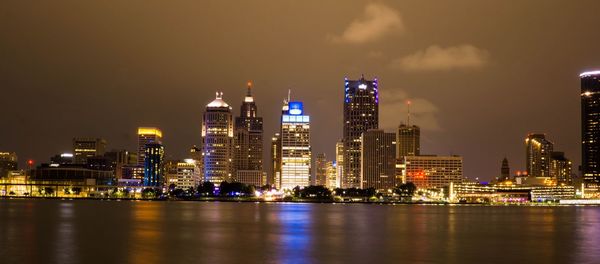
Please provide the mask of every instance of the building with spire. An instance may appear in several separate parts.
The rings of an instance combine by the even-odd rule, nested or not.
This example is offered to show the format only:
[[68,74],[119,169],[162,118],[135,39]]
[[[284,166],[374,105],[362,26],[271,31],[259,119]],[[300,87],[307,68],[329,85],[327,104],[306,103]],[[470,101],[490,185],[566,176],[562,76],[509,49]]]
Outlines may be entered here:
[[224,101],[222,92],[217,92],[214,100],[207,105],[203,116],[202,125],[202,165],[204,180],[217,184],[223,181],[232,181],[234,166],[233,162],[234,156],[234,130],[233,117],[231,112],[232,108]]
[[371,129],[378,129],[378,123],[379,110],[378,83],[377,79],[371,80],[366,80],[363,75],[359,80],[350,80],[345,78],[344,83],[345,93],[344,91],[343,118],[343,132],[344,156],[342,182],[342,188],[359,188],[361,184],[361,134]]
[[420,156],[420,129],[418,126],[410,124],[410,107],[411,103],[410,100],[407,104],[407,117],[406,124],[402,123],[399,126],[396,132],[396,158],[400,160],[405,156]]
[[582,154],[581,171],[585,185],[589,187],[600,187],[600,98],[600,71],[589,71],[580,74],[581,84],[581,130]]
[[510,180],[510,169],[508,161],[506,157],[504,157],[503,161],[502,159],[501,170],[501,174],[499,181],[505,181]]
[[[256,104],[252,94],[252,81],[247,82],[247,93],[241,106],[240,111],[240,116],[235,118],[235,159],[234,157],[235,180],[248,184],[263,183],[259,185],[267,183],[259,179],[263,179],[263,164],[262,160],[263,152],[263,121],[262,117],[258,117]],[[254,179],[250,181],[244,180],[248,178]]]

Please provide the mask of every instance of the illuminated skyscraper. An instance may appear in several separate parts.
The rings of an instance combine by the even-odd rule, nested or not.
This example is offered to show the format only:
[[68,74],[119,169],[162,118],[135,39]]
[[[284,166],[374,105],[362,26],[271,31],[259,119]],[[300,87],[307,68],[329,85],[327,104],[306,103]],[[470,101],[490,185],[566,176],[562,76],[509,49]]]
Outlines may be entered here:
[[104,155],[107,143],[106,140],[98,138],[73,138],[73,147],[74,163],[79,164],[86,164],[88,158]]
[[337,142],[336,143],[336,161],[335,159],[336,167],[336,179],[335,188],[340,188],[342,185],[342,179],[344,167],[344,145],[343,141],[339,141]]
[[326,185],[325,185],[327,188],[334,189],[339,187],[338,183],[337,172],[337,166],[335,162],[333,161],[327,161],[326,166]]
[[222,93],[217,93],[216,99],[207,105],[206,110],[203,116],[202,127],[202,163],[204,175],[204,181],[209,181],[218,184],[224,181],[232,182],[234,150],[233,144],[234,138],[234,128],[233,119],[230,106],[222,99]]
[[321,153],[317,155],[315,162],[315,181],[312,185],[319,185],[326,186],[327,184],[327,161],[326,157],[324,153]]
[[150,143],[145,146],[145,158],[144,173],[143,186],[153,186],[160,187],[164,184],[163,181],[163,169],[164,149],[162,144],[154,143]]
[[280,133],[276,133],[272,138],[271,143],[270,153],[271,169],[271,173],[268,180],[268,184],[272,185],[277,189],[281,189],[281,152],[282,154],[281,145],[281,137]]
[[144,166],[145,162],[145,148],[147,144],[155,143],[156,144],[162,144],[162,132],[160,129],[153,127],[139,127],[137,132],[138,138],[138,166]]
[[379,102],[378,97],[378,80],[365,80],[363,75],[360,80],[351,80],[345,79],[344,116],[343,133],[344,153],[344,157],[342,183],[342,188],[360,187],[361,152],[360,154],[361,143],[360,140],[362,133],[370,129],[378,129]]
[[580,74],[581,82],[581,130],[582,136],[581,140],[582,144],[582,166],[581,166],[584,183],[590,187],[596,187],[600,186],[600,71],[585,72]]
[[308,115],[304,115],[303,102],[290,102],[286,101],[283,108],[283,113],[281,121],[281,184],[281,189],[292,189],[297,186],[304,187],[310,185],[311,165],[310,127],[310,119]]
[[191,188],[196,188],[200,183],[201,175],[198,167],[195,160],[191,159],[187,159],[183,161],[170,161],[166,162],[164,167],[165,169],[166,186],[168,187],[172,184],[178,189],[187,190]]
[[237,177],[237,172],[242,171],[244,176],[253,175],[259,175],[258,178],[262,177],[263,171],[263,164],[262,160],[263,152],[263,118],[257,116],[257,107],[251,92],[252,88],[252,83],[248,81],[247,93],[241,106],[240,116],[235,118],[235,155],[234,160],[236,175],[236,180],[247,184],[251,184],[241,179],[251,178],[253,184],[257,182],[255,177]]
[[526,167],[528,175],[535,177],[550,177],[550,170],[551,154],[553,150],[553,143],[547,140],[544,134],[529,134],[525,140],[526,150]]
[[390,189],[395,187],[397,185],[396,176],[396,133],[387,133],[382,130],[377,130],[374,129],[364,132],[361,138],[361,183],[360,188]]

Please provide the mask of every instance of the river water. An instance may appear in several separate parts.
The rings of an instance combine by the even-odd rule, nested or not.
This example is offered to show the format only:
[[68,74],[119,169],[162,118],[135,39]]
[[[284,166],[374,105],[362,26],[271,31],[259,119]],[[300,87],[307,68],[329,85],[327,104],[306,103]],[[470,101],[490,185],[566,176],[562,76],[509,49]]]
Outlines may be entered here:
[[600,207],[451,206],[419,205],[332,204],[204,202],[151,202],[70,200],[0,200],[0,263],[284,263],[546,263],[600,263]]

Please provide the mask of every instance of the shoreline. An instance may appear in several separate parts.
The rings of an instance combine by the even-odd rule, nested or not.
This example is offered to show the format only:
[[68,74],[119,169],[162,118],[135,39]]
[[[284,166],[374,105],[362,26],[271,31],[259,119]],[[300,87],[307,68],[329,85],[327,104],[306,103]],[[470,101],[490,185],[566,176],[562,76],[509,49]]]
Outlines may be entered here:
[[589,206],[596,207],[600,206],[596,204],[571,204],[549,203],[459,203],[437,202],[411,202],[389,201],[343,201],[321,200],[300,199],[290,200],[273,200],[267,201],[262,199],[242,198],[209,197],[200,199],[166,199],[154,198],[150,199],[134,198],[105,198],[83,197],[24,197],[10,196],[12,197],[1,196],[0,200],[86,200],[109,201],[120,201],[139,202],[143,201],[154,202],[207,202],[250,203],[302,203],[325,204],[363,204],[386,205],[425,205],[448,206],[513,206],[520,207],[524,206],[531,207],[552,207]]

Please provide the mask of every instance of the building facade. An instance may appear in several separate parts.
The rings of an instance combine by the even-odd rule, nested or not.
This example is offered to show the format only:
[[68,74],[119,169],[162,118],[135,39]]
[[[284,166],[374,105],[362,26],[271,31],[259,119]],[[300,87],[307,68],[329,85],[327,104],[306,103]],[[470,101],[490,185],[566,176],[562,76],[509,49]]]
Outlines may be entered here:
[[311,160],[312,156],[310,142],[310,117],[304,114],[303,102],[286,102],[283,107],[284,111],[281,120],[281,189],[292,189],[297,186],[304,187],[310,185],[311,167]]
[[75,164],[87,164],[87,159],[92,157],[101,156],[105,153],[107,143],[106,140],[99,138],[85,138],[81,137],[79,138],[73,138],[72,142],[73,152],[74,157],[73,158]]
[[313,184],[319,186],[319,185],[324,186],[328,185],[327,184],[327,161],[325,153],[321,153],[316,156],[315,163],[315,180]]
[[345,92],[343,110],[343,131],[344,157],[342,183],[342,188],[360,187],[361,183],[360,179],[361,159],[361,154],[360,152],[361,144],[360,140],[362,133],[370,129],[377,129],[379,112],[378,83],[377,79],[373,80],[365,80],[364,76],[357,80],[351,80],[345,79]]
[[172,185],[177,189],[187,190],[191,188],[197,188],[201,181],[201,176],[199,168],[194,160],[190,159],[189,160],[179,161],[169,161],[165,163],[165,178],[166,186],[169,187]]
[[216,99],[207,105],[206,110],[203,116],[202,127],[202,162],[204,181],[208,181],[219,185],[223,181],[231,182],[233,179],[234,163],[233,165],[234,153],[234,128],[233,119],[230,106],[223,100],[222,93],[217,93]]
[[138,140],[138,165],[143,167],[145,163],[145,149],[146,145],[151,143],[162,144],[162,139],[163,135],[161,130],[155,127],[139,127],[137,132]]
[[600,71],[585,72],[580,74],[581,84],[581,131],[582,153],[582,164],[581,169],[584,182],[588,187],[600,187]]
[[15,152],[0,152],[0,179],[1,177],[5,177],[8,175],[9,171],[17,170],[18,168],[18,158]]
[[498,180],[503,181],[510,180],[510,169],[508,161],[506,157],[502,160],[502,162],[500,172],[500,179]]
[[369,130],[364,132],[361,138],[361,183],[360,188],[390,189],[395,187],[397,183],[396,176],[396,133],[387,133],[382,130]]
[[553,143],[547,140],[544,134],[529,134],[525,140],[526,152],[526,166],[527,174],[532,177],[550,177],[550,170],[551,154],[553,150]]
[[[244,174],[248,175],[248,171],[256,171],[255,175],[260,175],[262,178],[263,170],[263,164],[262,160],[263,154],[263,118],[258,116],[256,104],[251,92],[252,88],[252,83],[248,81],[247,93],[241,106],[240,112],[240,116],[235,118],[235,153],[234,162],[236,174],[236,180],[242,182],[242,178],[237,175],[237,171],[245,171]],[[253,183],[257,183],[257,181],[253,181]]]
[[271,173],[268,180],[268,184],[272,185],[277,189],[281,189],[281,156],[282,152],[281,147],[281,137],[280,133],[276,133],[271,140],[270,154],[271,168]]
[[408,156],[420,156],[420,129],[418,126],[401,124],[397,129],[396,138],[396,151],[397,159],[401,159],[401,157]]
[[452,183],[461,183],[463,180],[463,160],[461,156],[405,156],[399,165],[401,169],[402,175],[406,180],[406,182],[412,182],[419,188],[439,188],[448,186]]
[[164,150],[162,144],[155,143],[150,143],[145,146],[145,158],[144,173],[143,186],[149,186],[162,187],[164,183],[163,180]]
[[572,176],[572,163],[569,159],[565,157],[564,152],[552,152],[551,155],[550,171],[550,175],[557,183],[572,184],[573,181]]

